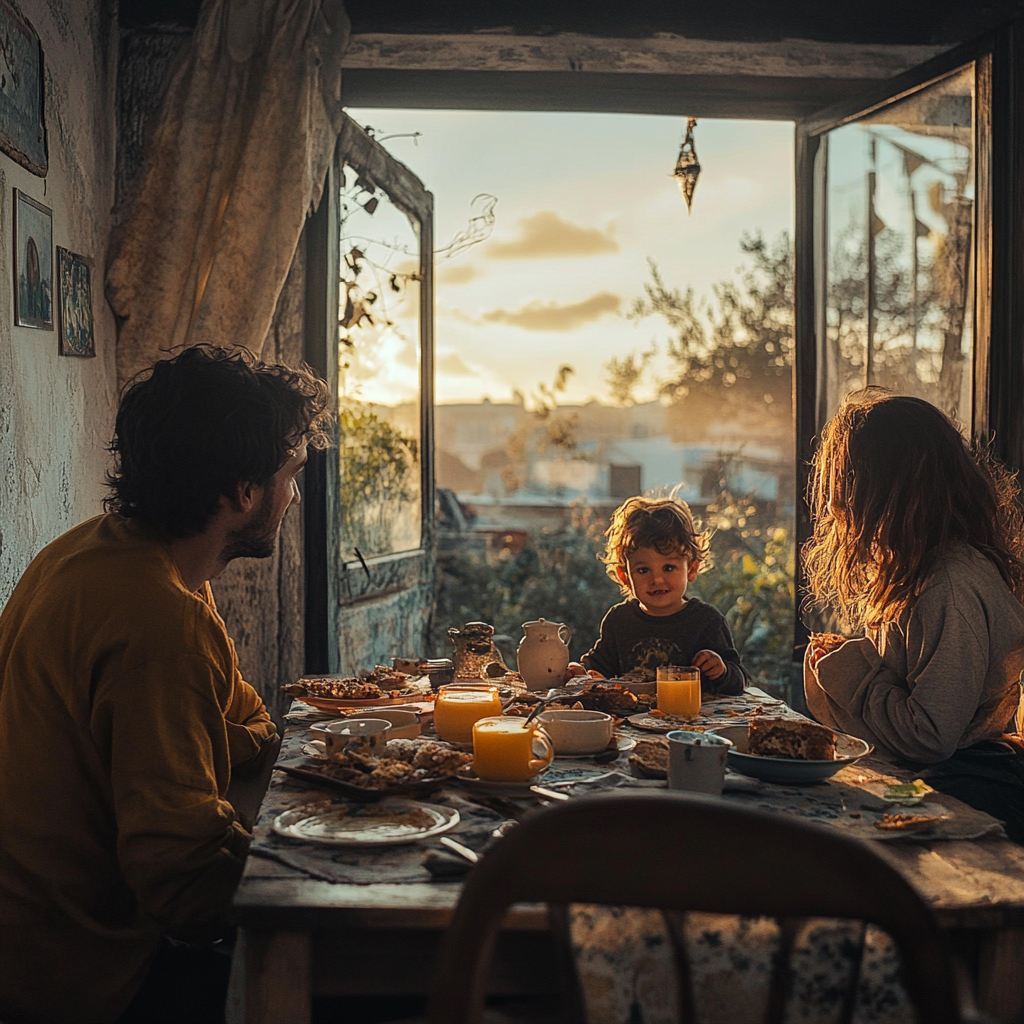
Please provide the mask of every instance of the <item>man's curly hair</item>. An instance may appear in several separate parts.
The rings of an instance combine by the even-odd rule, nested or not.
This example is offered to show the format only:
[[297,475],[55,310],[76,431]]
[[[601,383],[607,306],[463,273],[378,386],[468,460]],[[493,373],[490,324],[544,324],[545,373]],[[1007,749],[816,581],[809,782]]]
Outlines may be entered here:
[[161,531],[167,537],[180,538],[201,534],[216,513],[222,497],[234,495],[240,482],[266,485],[304,439],[311,448],[323,449],[330,443],[327,428],[331,417],[328,384],[304,366],[297,369],[262,362],[245,349],[193,346],[139,374],[125,387],[118,410],[114,437],[108,449],[116,461],[106,481],[110,491],[103,508]]
[[619,577],[619,569],[625,567],[628,557],[640,547],[651,547],[665,555],[684,555],[690,559],[700,559],[700,572],[711,567],[710,547],[711,531],[700,531],[686,502],[676,497],[653,499],[638,496],[629,499],[616,510],[606,534],[607,540],[605,553],[599,557],[606,567],[607,575],[617,584],[624,595],[629,595],[632,589]]

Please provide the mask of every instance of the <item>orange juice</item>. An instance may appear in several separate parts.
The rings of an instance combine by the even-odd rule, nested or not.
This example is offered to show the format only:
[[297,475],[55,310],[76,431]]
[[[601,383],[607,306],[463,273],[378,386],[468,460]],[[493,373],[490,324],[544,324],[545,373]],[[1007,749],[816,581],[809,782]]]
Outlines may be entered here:
[[[474,771],[478,778],[490,781],[507,782],[521,782],[527,780],[549,765],[553,757],[553,750],[550,741],[541,727],[532,722],[527,725],[523,718],[509,717],[488,717],[473,725]],[[537,757],[536,745],[543,749],[543,756]]]
[[668,714],[689,718],[696,717],[700,711],[701,702],[700,673],[698,669],[674,666],[660,666],[657,671],[657,700],[658,710]]
[[457,743],[471,743],[473,739],[473,725],[480,719],[501,714],[502,709],[497,686],[482,685],[478,686],[441,686],[435,703],[434,726],[441,739]]

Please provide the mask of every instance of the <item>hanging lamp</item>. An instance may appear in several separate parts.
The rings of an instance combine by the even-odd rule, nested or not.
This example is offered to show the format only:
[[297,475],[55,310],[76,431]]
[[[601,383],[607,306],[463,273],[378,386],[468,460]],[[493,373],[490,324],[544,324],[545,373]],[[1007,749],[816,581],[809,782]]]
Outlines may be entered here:
[[687,121],[686,133],[679,152],[673,175],[676,179],[687,206],[688,213],[692,211],[692,200],[701,169],[695,149],[693,133],[697,123],[697,118],[689,117]]

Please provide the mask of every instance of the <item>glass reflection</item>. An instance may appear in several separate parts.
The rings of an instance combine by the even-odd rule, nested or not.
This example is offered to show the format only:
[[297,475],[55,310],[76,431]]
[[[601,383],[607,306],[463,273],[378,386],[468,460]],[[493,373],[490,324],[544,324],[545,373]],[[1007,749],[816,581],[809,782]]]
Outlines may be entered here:
[[339,486],[342,558],[369,557],[419,548],[421,542],[422,506],[420,388],[420,260],[417,226],[378,189],[367,188],[352,168],[345,166],[340,196],[341,228],[339,318]]
[[974,130],[975,66],[971,64],[895,103],[827,133],[818,154],[819,174],[825,173],[824,234],[825,273],[819,293],[819,323],[826,419],[847,392],[875,383],[928,400],[966,424],[971,422],[975,245],[974,234],[975,176]]

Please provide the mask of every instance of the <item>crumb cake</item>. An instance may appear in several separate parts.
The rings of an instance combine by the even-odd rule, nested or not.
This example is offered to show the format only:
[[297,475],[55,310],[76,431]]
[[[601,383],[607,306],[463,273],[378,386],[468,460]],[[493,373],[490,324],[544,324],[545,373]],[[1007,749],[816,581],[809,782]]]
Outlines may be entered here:
[[659,777],[664,777],[668,767],[669,749],[667,740],[663,738],[645,739],[638,740],[629,759],[631,763],[637,766],[643,774]]
[[751,720],[748,735],[748,753],[753,755],[800,760],[835,760],[835,733],[828,728],[807,720],[760,717]]

